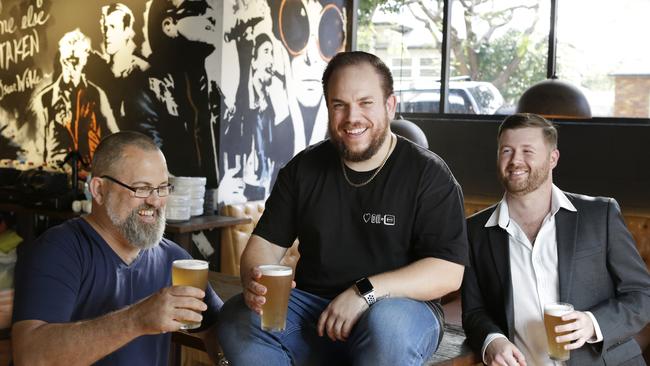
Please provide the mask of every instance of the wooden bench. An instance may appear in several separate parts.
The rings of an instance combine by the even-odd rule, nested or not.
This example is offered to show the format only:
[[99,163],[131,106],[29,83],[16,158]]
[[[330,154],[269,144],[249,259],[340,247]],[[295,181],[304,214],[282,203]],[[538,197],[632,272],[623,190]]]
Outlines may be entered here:
[[[446,324],[445,329],[445,334],[437,352],[429,359],[425,365],[430,366],[436,365],[451,366],[468,366],[480,363],[480,361],[465,342],[465,336],[463,330],[459,325],[451,324]],[[241,292],[241,283],[238,277],[217,272],[210,271],[209,276],[209,281],[213,288],[224,301]],[[184,346],[205,351],[204,343],[197,337],[185,332],[176,332],[172,334],[172,345],[170,359],[170,365],[180,365],[180,347]]]

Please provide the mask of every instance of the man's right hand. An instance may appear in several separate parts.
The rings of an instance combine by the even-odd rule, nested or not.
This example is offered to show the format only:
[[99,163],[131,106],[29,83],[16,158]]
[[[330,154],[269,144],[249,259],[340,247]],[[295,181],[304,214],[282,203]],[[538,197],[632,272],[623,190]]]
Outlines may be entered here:
[[[252,268],[247,276],[243,276],[242,280],[243,290],[243,294],[246,305],[253,311],[261,315],[262,310],[262,306],[266,301],[265,295],[268,289],[257,281],[263,276],[258,266]],[[292,289],[296,287],[296,283],[292,279],[291,287]]]
[[174,331],[178,331],[184,322],[181,321],[201,322],[202,318],[201,312],[206,310],[207,306],[202,300],[205,295],[204,291],[190,286],[175,286],[162,289],[156,293],[144,299],[132,306],[133,321],[144,334],[156,334]]
[[516,366],[518,365],[525,366],[526,364],[525,358],[518,348],[507,339],[502,337],[500,337],[491,341],[488,345],[485,351],[485,360],[487,365],[492,366]]
[[262,274],[258,267],[252,267],[248,276],[244,276],[243,280],[243,294],[246,305],[253,311],[261,315],[261,307],[266,301],[265,295],[267,290],[268,289],[257,281],[261,278]]

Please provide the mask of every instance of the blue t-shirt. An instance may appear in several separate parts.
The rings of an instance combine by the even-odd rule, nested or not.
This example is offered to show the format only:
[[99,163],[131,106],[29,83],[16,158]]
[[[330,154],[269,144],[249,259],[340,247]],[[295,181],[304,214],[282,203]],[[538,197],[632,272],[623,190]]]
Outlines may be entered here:
[[[15,299],[13,321],[30,320],[40,320],[50,323],[64,323],[92,319],[135,303],[163,288],[171,285],[171,264],[173,260],[190,258],[189,254],[175,243],[165,239],[153,248],[141,251],[136,259],[129,265],[125,264],[99,234],[83,219],[77,217],[47,231],[32,244],[25,247],[19,256],[15,276]],[[140,336],[99,361],[96,365],[168,365],[170,334]],[[203,329],[215,324],[219,310],[223,302],[208,285],[204,301],[209,307],[203,314]]]

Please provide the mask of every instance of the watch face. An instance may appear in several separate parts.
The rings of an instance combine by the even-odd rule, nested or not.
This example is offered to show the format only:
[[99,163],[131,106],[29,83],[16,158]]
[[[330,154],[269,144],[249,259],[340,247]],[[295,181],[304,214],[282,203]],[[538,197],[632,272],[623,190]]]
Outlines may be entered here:
[[359,293],[363,295],[368,293],[374,290],[374,288],[371,283],[367,278],[363,278],[359,280],[358,280],[355,284]]

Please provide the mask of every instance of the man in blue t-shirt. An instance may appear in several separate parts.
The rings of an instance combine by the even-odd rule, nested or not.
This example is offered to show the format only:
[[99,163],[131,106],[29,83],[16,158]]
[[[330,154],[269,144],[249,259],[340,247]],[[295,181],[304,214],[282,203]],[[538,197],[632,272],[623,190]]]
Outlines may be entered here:
[[[323,87],[329,115],[329,139],[309,147],[295,157],[280,171],[264,212],[242,256],[241,272],[244,294],[227,301],[222,311],[217,335],[226,356],[234,365],[422,365],[437,348],[443,332],[442,310],[438,298],[459,288],[468,256],[462,194],[458,184],[442,159],[430,151],[391,133],[389,123],[394,116],[396,103],[390,71],[376,56],[360,51],[337,54],[330,62],[323,76]],[[267,290],[260,282],[259,265],[278,263],[297,237],[299,241],[300,258],[295,269],[296,286],[290,297],[285,332],[266,332],[260,329],[259,315]]]
[[191,257],[174,242],[162,238],[165,226],[164,212],[167,196],[171,191],[165,158],[153,141],[144,135],[134,132],[119,132],[104,138],[95,151],[90,188],[93,198],[92,214],[74,219],[49,230],[21,253],[17,264],[14,315],[12,333],[15,360],[17,364],[31,365],[35,364],[168,365],[170,332],[179,330],[183,321],[202,322],[198,335],[205,340],[208,352],[216,352],[214,329],[222,302],[209,285],[205,291],[187,286],[171,286],[171,265],[174,260]]

